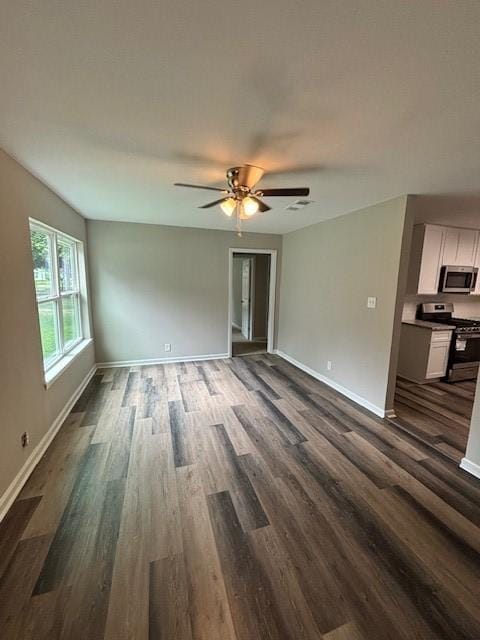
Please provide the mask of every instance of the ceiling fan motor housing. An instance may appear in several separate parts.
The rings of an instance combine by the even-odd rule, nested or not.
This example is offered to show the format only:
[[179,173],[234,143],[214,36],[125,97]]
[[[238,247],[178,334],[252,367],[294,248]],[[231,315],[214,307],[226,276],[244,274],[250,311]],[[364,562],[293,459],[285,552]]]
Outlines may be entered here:
[[227,181],[232,191],[248,192],[257,184],[264,174],[264,170],[262,168],[251,165],[242,165],[244,166],[233,167],[227,170]]

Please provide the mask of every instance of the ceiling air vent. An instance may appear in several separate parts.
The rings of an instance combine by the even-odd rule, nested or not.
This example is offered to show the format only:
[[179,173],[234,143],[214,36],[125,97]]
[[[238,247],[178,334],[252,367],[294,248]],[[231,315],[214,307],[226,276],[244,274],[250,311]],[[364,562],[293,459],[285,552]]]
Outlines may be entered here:
[[313,202],[312,200],[308,200],[300,199],[287,206],[286,209],[288,211],[297,211],[305,207]]

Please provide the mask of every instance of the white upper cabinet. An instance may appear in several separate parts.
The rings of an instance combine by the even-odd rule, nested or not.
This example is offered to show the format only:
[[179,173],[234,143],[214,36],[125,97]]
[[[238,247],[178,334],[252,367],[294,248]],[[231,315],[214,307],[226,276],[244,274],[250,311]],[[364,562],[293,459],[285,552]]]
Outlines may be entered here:
[[479,232],[475,230],[463,229],[459,229],[459,243],[457,255],[457,261],[460,266],[470,266],[474,265],[478,242]]
[[[439,286],[440,270],[443,265],[464,266],[475,266],[480,268],[480,254],[479,231],[475,230],[440,226],[438,225],[420,224],[414,226],[408,275],[407,293],[415,293],[423,295],[432,295],[438,293]],[[474,294],[480,295],[480,279],[477,279],[477,285]]]
[[445,232],[442,265],[469,266],[473,266],[475,261],[478,238],[478,231],[468,229],[464,229],[445,227]]
[[433,225],[415,225],[414,227],[408,276],[407,293],[430,294],[437,294],[438,288],[445,233],[444,227]]

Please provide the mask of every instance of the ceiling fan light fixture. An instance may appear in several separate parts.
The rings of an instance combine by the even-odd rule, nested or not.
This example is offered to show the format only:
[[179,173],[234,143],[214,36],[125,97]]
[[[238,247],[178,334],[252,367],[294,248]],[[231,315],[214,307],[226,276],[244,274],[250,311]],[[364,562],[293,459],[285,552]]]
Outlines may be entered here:
[[236,207],[236,202],[234,198],[230,197],[224,200],[224,201],[220,203],[220,206],[223,212],[229,217],[231,217]]
[[249,196],[247,196],[243,199],[242,204],[243,211],[246,216],[250,217],[254,215],[258,212],[259,206],[258,201],[253,198]]

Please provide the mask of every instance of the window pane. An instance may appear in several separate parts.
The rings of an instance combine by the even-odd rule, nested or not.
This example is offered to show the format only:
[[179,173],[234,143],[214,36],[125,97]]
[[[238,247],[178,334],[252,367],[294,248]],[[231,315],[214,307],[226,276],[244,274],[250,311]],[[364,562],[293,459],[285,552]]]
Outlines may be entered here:
[[58,250],[58,263],[60,287],[60,291],[70,291],[77,290],[76,261],[76,247],[74,243],[58,236],[57,246]]
[[38,307],[42,346],[44,365],[48,366],[49,362],[56,358],[60,352],[58,336],[57,315],[56,311],[57,301],[40,302]]
[[34,272],[34,277],[37,299],[53,295],[53,285],[51,251],[51,237],[48,233],[34,229],[31,229],[31,241]]
[[62,297],[63,332],[64,338],[64,342],[66,349],[72,343],[77,341],[80,337],[79,308],[79,301],[77,295],[71,295]]

